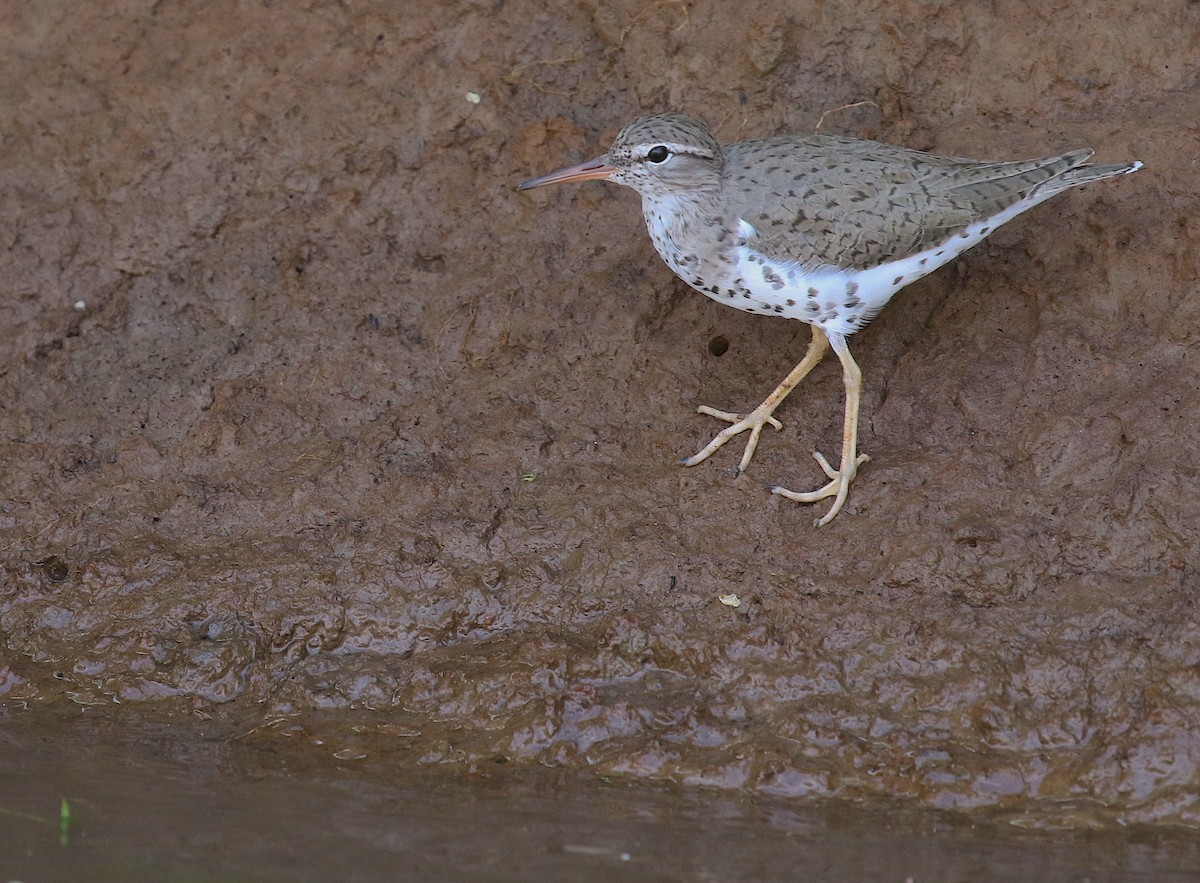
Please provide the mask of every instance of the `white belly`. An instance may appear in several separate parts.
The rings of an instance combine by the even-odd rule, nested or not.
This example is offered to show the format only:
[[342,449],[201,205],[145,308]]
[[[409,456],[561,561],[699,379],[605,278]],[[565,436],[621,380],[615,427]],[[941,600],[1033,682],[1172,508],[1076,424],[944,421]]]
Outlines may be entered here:
[[[865,326],[899,290],[945,264],[981,241],[1002,224],[1046,198],[1020,201],[992,217],[973,223],[941,243],[923,251],[870,268],[857,270],[771,258],[755,248],[756,230],[748,223],[740,219],[734,243],[737,276],[751,297],[741,299],[754,308],[748,311],[797,319],[834,333],[849,335]],[[747,307],[723,300],[742,309]]]

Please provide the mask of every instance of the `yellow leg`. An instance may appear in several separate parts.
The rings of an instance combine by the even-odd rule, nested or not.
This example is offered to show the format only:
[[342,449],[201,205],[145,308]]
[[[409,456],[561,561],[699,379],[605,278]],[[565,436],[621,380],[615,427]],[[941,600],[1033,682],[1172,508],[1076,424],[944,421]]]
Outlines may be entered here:
[[845,394],[845,407],[840,468],[835,470],[819,452],[814,451],[813,456],[831,481],[816,491],[805,493],[794,492],[776,485],[769,488],[772,492],[798,502],[814,503],[831,496],[835,498],[831,509],[817,522],[818,527],[826,525],[840,512],[846,500],[850,484],[854,478],[860,465],[869,460],[867,455],[857,453],[857,430],[861,391],[861,372],[850,353],[844,336],[840,334],[829,334],[829,342],[842,363]]
[[746,415],[717,410],[706,406],[699,406],[698,412],[724,420],[732,424],[717,435],[698,453],[680,461],[682,465],[693,466],[702,462],[737,434],[750,430],[751,434],[736,472],[739,476],[748,466],[756,449],[763,427],[769,423],[778,431],[783,425],[771,415],[787,396],[819,362],[827,350],[829,342],[824,332],[816,326],[812,326],[812,338],[804,358],[754,411]]

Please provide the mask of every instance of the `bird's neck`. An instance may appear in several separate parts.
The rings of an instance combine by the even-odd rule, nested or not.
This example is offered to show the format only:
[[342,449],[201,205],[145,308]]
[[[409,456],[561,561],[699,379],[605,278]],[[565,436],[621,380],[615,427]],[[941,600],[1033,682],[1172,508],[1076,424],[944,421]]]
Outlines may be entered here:
[[720,215],[720,191],[714,188],[690,188],[686,190],[679,190],[643,195],[643,213],[649,226],[658,226],[674,239],[689,239],[704,233]]
[[643,215],[655,249],[667,264],[690,285],[696,287],[702,277],[700,265],[706,263],[729,245],[722,242],[722,231],[725,225],[721,216],[718,195],[705,191],[686,191],[643,197]]

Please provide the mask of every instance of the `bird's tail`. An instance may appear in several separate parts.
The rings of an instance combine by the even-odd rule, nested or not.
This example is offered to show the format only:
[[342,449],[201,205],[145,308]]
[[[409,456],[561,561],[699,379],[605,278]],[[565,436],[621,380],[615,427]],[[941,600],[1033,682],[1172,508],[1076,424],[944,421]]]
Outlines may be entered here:
[[1067,189],[1116,176],[1131,174],[1144,166],[1140,160],[1127,163],[1100,165],[1081,165],[1070,169],[1044,182],[1039,189],[1039,196],[1047,197]]

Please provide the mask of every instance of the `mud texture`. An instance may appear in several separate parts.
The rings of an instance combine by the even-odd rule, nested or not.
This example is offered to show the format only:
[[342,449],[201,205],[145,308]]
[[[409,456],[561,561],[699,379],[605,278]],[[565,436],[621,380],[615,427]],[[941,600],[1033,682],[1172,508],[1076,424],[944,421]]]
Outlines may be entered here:
[[[532,764],[778,794],[993,810],[1029,824],[1200,823],[1200,299],[1197,284],[1200,5],[1137,2],[1066,15],[1042,3],[763,2],[752,9],[718,2],[259,3],[70,3],[12,4],[0,21],[0,647],[0,696],[11,715],[46,706],[136,706],[187,726],[218,717],[249,738],[347,763],[370,757],[384,769]],[[907,289],[851,344],[866,377],[860,447],[872,456],[834,524],[763,491],[773,481],[798,489],[824,481],[808,451],[837,449],[841,383],[832,359],[787,401],[746,476],[731,478],[740,443],[691,470],[676,465],[720,428],[694,407],[753,407],[804,352],[805,326],[733,312],[688,291],[653,254],[633,192],[600,183],[518,195],[515,182],[597,154],[633,115],[664,108],[705,118],[723,140],[820,129],[957,155],[1011,159],[1094,145],[1100,161],[1145,160],[1138,175],[1065,194],[1006,227],[952,266]]]

